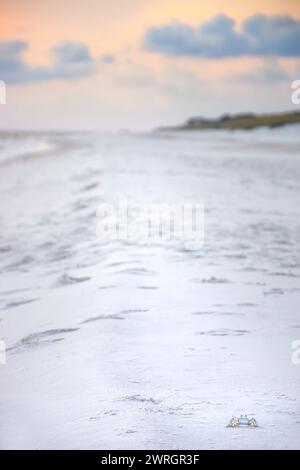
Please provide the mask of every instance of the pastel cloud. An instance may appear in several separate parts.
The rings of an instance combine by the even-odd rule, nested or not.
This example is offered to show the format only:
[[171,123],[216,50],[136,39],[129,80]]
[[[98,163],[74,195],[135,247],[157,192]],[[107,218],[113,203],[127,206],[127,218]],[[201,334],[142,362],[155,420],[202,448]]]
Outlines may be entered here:
[[101,55],[101,62],[105,64],[111,64],[115,63],[115,58],[113,54],[108,53]]
[[261,14],[257,14],[249,17],[242,22],[241,28],[237,29],[235,20],[223,14],[216,16],[211,20],[195,27],[175,21],[163,26],[151,27],[146,31],[143,40],[143,48],[148,51],[160,53],[167,56],[184,56],[208,58],[220,58],[246,56],[267,56],[290,57],[300,57],[300,21],[288,15],[277,15],[269,16]]
[[286,82],[291,82],[293,78],[293,74],[288,73],[277,61],[272,58],[267,58],[262,65],[255,69],[241,74],[237,77],[232,77],[233,78],[237,78],[238,80],[247,84],[256,84],[261,85],[268,84],[266,85],[278,84]]
[[0,42],[0,77],[8,84],[22,84],[59,79],[69,80],[90,75],[95,71],[95,65],[93,60],[90,55],[88,47],[80,42],[65,41],[59,44],[51,50],[53,60],[49,66],[35,67],[28,65],[22,57],[23,52],[27,50],[29,46],[27,42],[18,40],[12,41],[4,41]]

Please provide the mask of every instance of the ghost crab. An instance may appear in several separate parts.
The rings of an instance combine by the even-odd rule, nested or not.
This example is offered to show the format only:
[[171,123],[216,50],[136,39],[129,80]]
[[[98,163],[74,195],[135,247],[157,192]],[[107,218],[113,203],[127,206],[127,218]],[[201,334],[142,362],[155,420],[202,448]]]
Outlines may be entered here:
[[246,414],[245,416],[241,415],[240,418],[233,417],[230,421],[227,427],[233,428],[238,427],[245,427],[254,428],[258,426],[257,421],[253,418],[251,418],[249,419]]

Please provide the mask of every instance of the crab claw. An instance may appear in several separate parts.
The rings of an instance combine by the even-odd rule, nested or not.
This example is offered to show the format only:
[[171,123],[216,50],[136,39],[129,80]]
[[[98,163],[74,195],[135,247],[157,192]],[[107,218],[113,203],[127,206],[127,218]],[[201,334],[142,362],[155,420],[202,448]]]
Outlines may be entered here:
[[249,426],[252,427],[256,427],[258,426],[257,421],[253,418],[252,417],[249,421]]
[[233,417],[230,421],[228,425],[226,426],[229,427],[233,428],[238,426],[239,424],[239,420],[237,418]]

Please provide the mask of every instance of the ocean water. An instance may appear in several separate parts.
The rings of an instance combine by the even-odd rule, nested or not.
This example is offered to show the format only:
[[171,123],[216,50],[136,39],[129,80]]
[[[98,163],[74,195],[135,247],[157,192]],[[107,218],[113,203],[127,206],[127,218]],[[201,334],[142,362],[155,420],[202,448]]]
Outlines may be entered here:
[[[0,448],[136,449],[277,449],[300,448],[300,367],[293,358],[293,342],[300,339],[300,134],[298,125],[275,130],[186,132],[178,133],[118,134],[77,133],[1,134],[0,141],[0,339],[7,346],[0,362]],[[204,245],[190,251],[181,240],[104,240],[97,237],[97,207],[101,204],[116,204],[121,196],[133,204],[183,204],[187,202],[203,204],[205,209]],[[254,429],[226,429],[229,419],[242,414],[255,418],[260,426]]]

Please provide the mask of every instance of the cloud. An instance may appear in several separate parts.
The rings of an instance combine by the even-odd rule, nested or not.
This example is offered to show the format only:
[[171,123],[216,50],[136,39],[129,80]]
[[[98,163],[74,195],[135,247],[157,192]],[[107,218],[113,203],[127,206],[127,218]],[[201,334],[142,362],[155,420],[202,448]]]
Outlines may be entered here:
[[131,60],[126,60],[119,62],[114,74],[114,80],[118,85],[134,88],[143,88],[152,87],[155,83],[155,77],[152,70],[147,66],[136,62]]
[[286,72],[280,65],[277,61],[272,58],[267,58],[261,66],[254,70],[241,74],[237,77],[231,77],[234,78],[238,78],[239,81],[249,84],[249,83],[262,85],[267,84],[267,85],[278,84],[283,82],[292,81],[292,75]]
[[220,58],[246,56],[265,56],[300,57],[300,20],[295,19],[288,15],[279,15],[269,16],[258,14],[252,16],[243,21],[241,28],[237,29],[235,20],[223,14],[216,16],[211,20],[195,27],[178,22],[174,22],[160,27],[152,27],[147,30],[143,39],[143,48],[148,51],[160,53],[169,56],[184,56],[210,58]]
[[22,57],[23,52],[27,50],[29,46],[27,42],[19,40],[13,41],[4,41],[0,42],[0,78],[8,84],[22,84],[52,80],[57,79],[64,79],[68,80],[83,77],[92,74],[95,70],[95,65],[93,60],[86,45],[78,42],[65,41],[56,46],[51,52],[53,59],[51,65],[42,67],[34,67],[27,64]]
[[112,54],[108,53],[101,56],[101,62],[105,64],[111,64],[115,63],[115,58]]
[[54,54],[58,63],[76,63],[91,62],[91,57],[87,46],[83,44],[78,42],[65,41],[56,46],[53,50]]
[[14,56],[22,52],[27,49],[28,46],[26,42],[21,40],[13,40],[11,41],[4,41],[0,42],[0,57],[7,58],[11,57],[9,56]]

